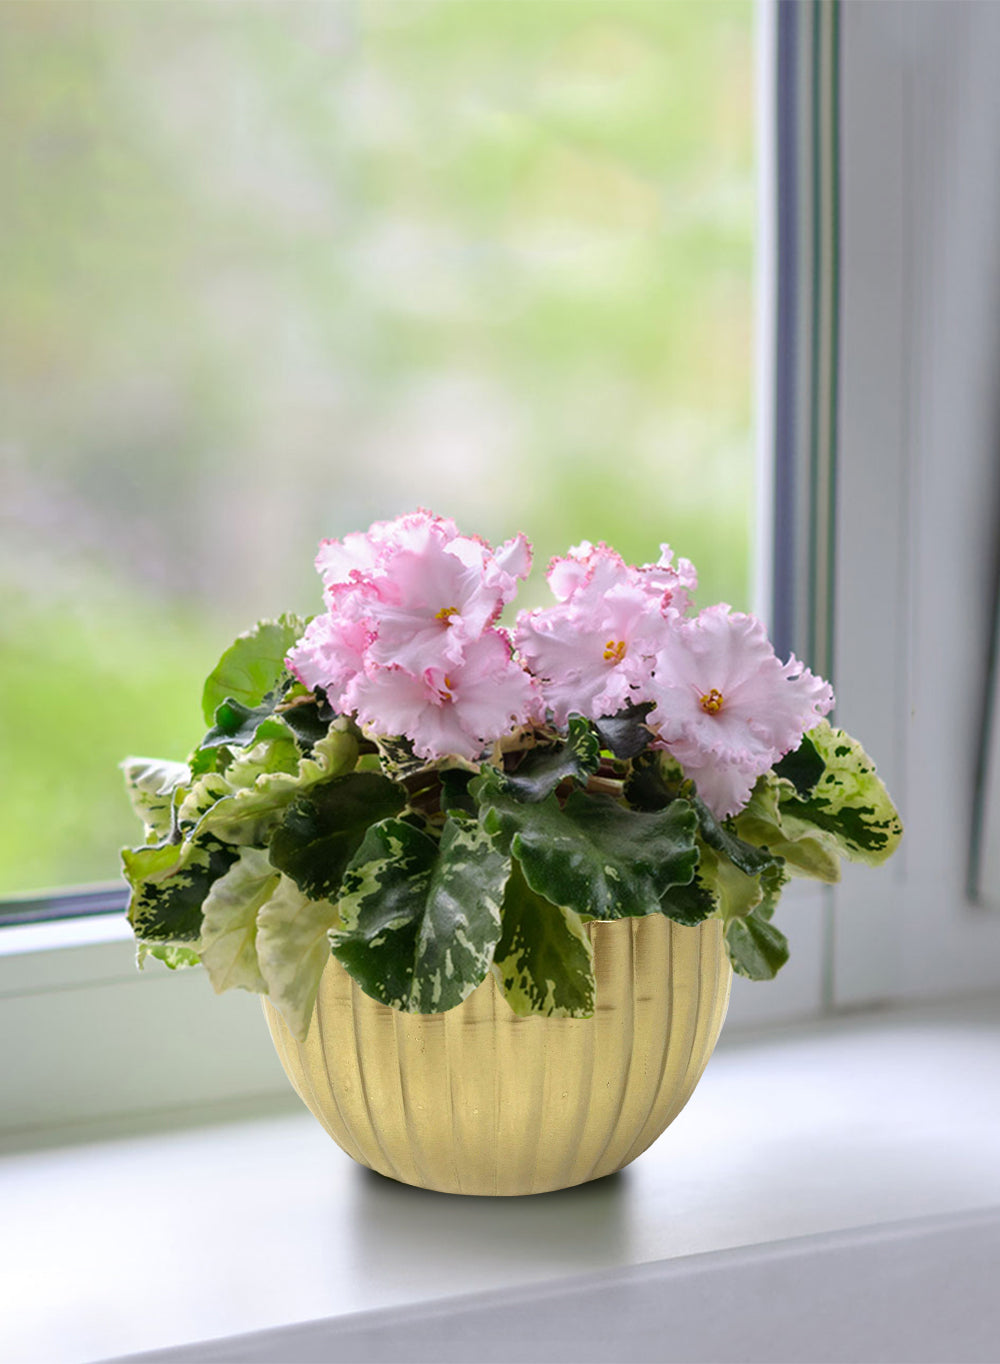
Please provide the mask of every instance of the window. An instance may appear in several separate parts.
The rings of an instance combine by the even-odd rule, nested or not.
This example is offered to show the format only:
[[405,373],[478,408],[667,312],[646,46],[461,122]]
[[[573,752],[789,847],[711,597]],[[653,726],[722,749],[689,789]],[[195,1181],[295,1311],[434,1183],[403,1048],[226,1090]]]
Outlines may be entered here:
[[2,281],[4,453],[0,574],[0,686],[19,701],[3,719],[6,781],[0,833],[0,895],[98,882],[110,889],[70,900],[45,895],[20,906],[19,917],[106,907],[116,899],[117,847],[137,838],[116,765],[128,751],[182,758],[200,734],[199,687],[223,646],[261,615],[316,609],[315,542],[424,503],[493,538],[525,529],[541,562],[582,538],[605,539],[641,562],[666,538],[701,567],[704,598],[747,606],[754,474],[752,416],[754,157],[753,5],[641,0],[518,0],[147,6],[60,1],[1,7],[6,203]]

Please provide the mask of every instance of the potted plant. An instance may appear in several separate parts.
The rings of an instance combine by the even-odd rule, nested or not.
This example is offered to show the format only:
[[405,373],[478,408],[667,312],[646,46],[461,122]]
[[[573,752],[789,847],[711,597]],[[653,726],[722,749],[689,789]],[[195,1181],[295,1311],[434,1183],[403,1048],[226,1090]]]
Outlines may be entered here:
[[827,721],[833,690],[795,659],[780,663],[759,620],[719,604],[694,613],[695,569],[664,546],[658,562],[634,568],[606,545],[580,544],[548,567],[552,605],[519,613],[511,629],[499,623],[532,559],[523,535],[496,549],[423,510],[320,545],[325,610],[308,621],[293,616],[262,622],[227,649],[204,685],[206,733],[185,764],[133,758],[123,763],[129,794],[147,832],[144,845],[122,853],[140,962],[153,955],[173,968],[203,964],[216,991],[237,987],[261,993],[274,1041],[294,1087],[335,1138],[356,1159],[402,1181],[454,1192],[512,1194],[569,1186],[616,1170],[644,1151],[685,1103],[711,1054],[725,1015],[732,970],[757,980],[772,978],[787,958],[787,941],[771,920],[783,886],[795,875],[836,882],[842,857],[878,865],[902,835],[897,813],[862,747]]

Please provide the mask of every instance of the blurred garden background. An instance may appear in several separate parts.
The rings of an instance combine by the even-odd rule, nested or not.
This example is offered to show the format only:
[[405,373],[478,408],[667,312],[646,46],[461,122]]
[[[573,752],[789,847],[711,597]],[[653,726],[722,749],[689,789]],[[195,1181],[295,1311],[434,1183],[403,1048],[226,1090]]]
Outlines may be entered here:
[[700,601],[748,606],[754,477],[751,413],[755,194],[753,9],[750,0],[240,0],[2,0],[0,7],[0,592],[0,894],[116,879],[118,845],[139,840],[115,766],[127,752],[182,758],[201,734],[200,683],[232,636],[262,615],[319,609],[315,543],[422,504],[495,541],[524,529],[536,546],[535,600],[547,559],[583,538],[608,541],[637,563],[655,558],[664,539],[701,569]]

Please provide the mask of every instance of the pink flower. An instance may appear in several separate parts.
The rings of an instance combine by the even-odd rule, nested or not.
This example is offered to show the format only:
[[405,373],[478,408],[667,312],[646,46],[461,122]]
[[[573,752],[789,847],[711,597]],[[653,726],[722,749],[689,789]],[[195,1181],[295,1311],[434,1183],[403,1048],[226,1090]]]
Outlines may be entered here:
[[343,690],[363,667],[366,650],[373,637],[364,617],[353,619],[347,614],[326,613],[313,619],[303,636],[290,651],[285,661],[290,671],[308,689],[323,688],[331,704],[337,710]]
[[672,610],[683,616],[690,608],[697,585],[697,574],[693,564],[685,558],[678,559],[675,567],[673,560],[673,552],[668,545],[662,543],[660,557],[655,564],[644,565],[635,570],[645,590],[658,601],[661,612],[665,615]]
[[[397,665],[416,675],[428,669],[459,663],[467,644],[478,639],[498,618],[504,605],[516,594],[517,579],[503,568],[486,543],[461,536],[445,541],[431,534],[419,548],[397,550],[388,554],[370,583],[370,593],[375,600],[370,613],[376,624],[376,635],[369,652],[372,662]],[[520,555],[518,542],[513,542],[504,555],[525,573],[530,563],[530,551]]]
[[316,567],[327,587],[353,582],[373,574],[394,551],[406,549],[420,551],[432,536],[445,543],[459,535],[454,521],[439,517],[422,508],[393,520],[373,523],[367,532],[347,534],[343,540],[327,539],[321,542],[316,558]]
[[428,760],[454,755],[475,761],[489,744],[536,715],[540,702],[534,680],[512,659],[509,643],[501,631],[490,629],[466,646],[461,660],[446,669],[433,666],[416,675],[397,665],[381,666],[371,663],[349,686],[345,700],[347,708],[356,711],[359,722],[370,727],[376,734],[409,737],[417,755]]
[[569,603],[588,588],[592,595],[599,595],[617,585],[629,582],[635,574],[617,552],[602,542],[595,546],[590,541],[583,541],[578,545],[571,547],[566,556],[553,558],[546,573],[546,580],[558,602]]
[[733,815],[746,803],[756,779],[801,741],[802,735],[833,707],[833,689],[792,657],[784,666],[777,659],[761,622],[751,616],[732,612],[725,604],[707,608],[692,620],[674,619],[655,655],[650,694],[657,703],[646,722],[659,730],[660,741],[678,760],[717,817]]
[[544,698],[558,726],[565,723],[571,710],[593,719],[620,711],[627,703],[647,698],[651,659],[664,627],[657,597],[646,591],[636,575],[615,552],[601,546],[580,545],[566,559],[553,561],[548,577],[561,603],[551,608],[519,613],[516,626],[516,644],[535,676],[541,681]]
[[390,521],[376,523],[365,533],[322,542],[316,562],[325,584],[326,614],[316,619],[287,657],[288,666],[305,686],[324,686],[334,707],[347,709],[346,692],[351,683],[374,666],[394,666],[418,678],[431,670],[453,671],[462,662],[466,648],[492,626],[530,568],[532,550],[524,536],[516,536],[495,552],[484,541],[459,535],[454,522],[421,510]]

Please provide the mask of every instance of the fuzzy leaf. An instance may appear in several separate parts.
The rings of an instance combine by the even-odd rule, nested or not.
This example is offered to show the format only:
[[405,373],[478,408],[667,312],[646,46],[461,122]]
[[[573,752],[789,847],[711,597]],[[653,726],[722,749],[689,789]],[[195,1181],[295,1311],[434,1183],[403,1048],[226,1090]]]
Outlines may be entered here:
[[824,722],[809,732],[809,738],[825,766],[824,773],[807,799],[791,798],[781,801],[782,826],[794,837],[819,830],[830,839],[839,854],[853,861],[879,866],[894,852],[902,835],[902,825],[898,814],[871,760],[859,744],[847,734]]
[[208,836],[196,840],[160,846],[147,846],[122,852],[125,875],[133,890],[127,915],[138,940],[192,946],[200,937],[203,903],[213,883],[227,872],[236,855],[234,850]]
[[259,968],[256,948],[257,914],[277,887],[279,874],[270,863],[266,851],[246,846],[240,850],[238,860],[212,886],[204,902],[199,952],[216,993],[235,987],[266,994],[267,984]]
[[271,837],[270,852],[272,864],[291,878],[303,893],[314,899],[336,898],[344,871],[360,845],[370,825],[397,813],[407,801],[404,788],[380,774],[355,772],[323,782],[292,801]]
[[584,784],[588,776],[596,773],[600,765],[600,742],[590,722],[575,714],[569,718],[567,741],[552,749],[537,749],[527,752],[515,772],[503,775],[506,788],[524,802],[537,802],[543,800],[565,779],[571,778]]
[[408,1012],[441,1013],[457,1006],[484,980],[500,930],[500,906],[511,865],[479,823],[460,816],[447,820],[440,843],[398,819],[387,819],[371,828],[345,876],[339,903],[340,924],[331,935],[332,951],[365,992],[386,1005]]
[[472,784],[483,809],[486,828],[497,833],[516,856],[532,889],[552,902],[593,918],[610,919],[656,912],[671,887],[691,882],[697,863],[695,814],[688,802],[676,801],[663,813],[642,813],[625,808],[609,796],[589,796],[575,790],[561,808],[554,794],[538,804],[524,804],[500,789],[491,774]]
[[240,636],[223,654],[207,679],[203,690],[202,707],[206,723],[211,726],[215,719],[217,708],[229,698],[249,708],[257,707],[285,674],[284,658],[305,631],[308,621],[295,615],[283,615],[276,620],[264,620]]
[[256,947],[261,973],[267,984],[267,993],[298,1040],[304,1041],[307,1034],[322,974],[330,958],[329,930],[337,923],[337,907],[329,901],[308,899],[289,877],[281,876],[274,891],[258,913]]
[[577,1018],[593,1016],[596,987],[593,968],[593,947],[585,924],[574,911],[557,906],[532,890],[515,860],[504,898],[502,912],[502,931],[494,953],[493,972],[510,1007],[519,1017],[531,1014]]

